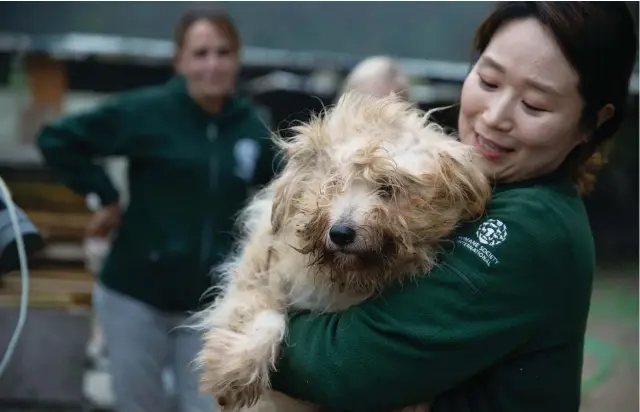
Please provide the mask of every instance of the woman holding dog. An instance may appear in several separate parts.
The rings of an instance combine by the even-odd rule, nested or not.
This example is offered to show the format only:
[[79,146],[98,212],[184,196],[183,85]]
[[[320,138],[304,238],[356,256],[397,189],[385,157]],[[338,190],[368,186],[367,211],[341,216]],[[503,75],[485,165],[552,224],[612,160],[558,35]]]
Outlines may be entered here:
[[595,169],[601,165],[601,146],[612,139],[625,115],[630,79],[636,59],[636,38],[632,16],[625,3],[573,2],[502,2],[477,30],[474,43],[477,58],[463,85],[459,108],[458,131],[462,142],[475,146],[488,162],[496,185],[485,218],[463,225],[452,239],[455,246],[429,274],[343,312],[323,315],[300,313],[290,316],[288,336],[272,380],[274,390],[336,410],[365,411],[387,411],[429,401],[431,412],[562,412],[579,411],[584,338],[595,266],[594,242],[581,196],[593,189]]
[[[111,251],[101,271],[94,295],[94,306],[109,354],[109,365],[118,412],[157,412],[173,410],[163,386],[162,373],[166,365],[173,370],[178,410],[184,412],[215,411],[215,402],[199,393],[198,378],[192,362],[201,345],[201,337],[190,328],[181,328],[191,313],[206,303],[203,296],[213,284],[208,269],[231,249],[234,214],[242,207],[252,187],[269,181],[272,175],[272,152],[268,131],[250,102],[234,94],[233,90],[239,66],[240,37],[230,18],[219,11],[188,12],[178,23],[175,33],[175,67],[178,75],[163,85],[126,92],[96,110],[52,123],[41,132],[37,141],[48,164],[70,188],[81,194],[95,193],[101,199],[102,209],[95,214],[87,230],[91,236],[106,236],[116,231]],[[130,200],[127,211],[122,211],[118,202],[119,194],[103,169],[92,163],[92,159],[116,155],[128,157]]]

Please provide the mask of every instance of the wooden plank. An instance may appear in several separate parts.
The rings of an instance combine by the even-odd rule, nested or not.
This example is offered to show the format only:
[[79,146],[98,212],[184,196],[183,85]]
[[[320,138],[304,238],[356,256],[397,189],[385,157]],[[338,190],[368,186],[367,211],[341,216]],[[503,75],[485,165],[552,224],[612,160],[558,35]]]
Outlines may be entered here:
[[86,228],[93,214],[88,213],[55,213],[25,210],[25,212],[34,225],[41,233],[43,237],[48,238],[54,237],[75,238],[80,242],[84,237]]
[[[90,278],[79,279],[49,278],[36,278],[30,276],[29,283],[29,290],[36,292],[48,292],[79,293],[90,293],[92,289],[94,281]],[[21,292],[21,280],[19,276],[6,276],[0,289],[0,293],[6,293]]]
[[[76,291],[72,292],[66,291],[45,291],[32,288],[34,282],[30,282],[30,287],[28,301],[29,308],[36,307],[55,307],[70,308],[74,307],[91,308],[92,304],[92,289],[88,288],[84,291]],[[12,286],[10,291],[0,287],[0,307],[19,307],[21,298],[21,290],[14,290]]]
[[[91,308],[91,305],[87,305],[85,301],[91,301],[91,298],[81,297],[76,297],[72,295],[60,294],[59,295],[49,294],[44,295],[40,294],[30,294],[28,304],[30,309],[37,308],[60,308],[71,309],[78,308],[87,309]],[[7,308],[7,307],[18,308],[20,305],[20,295],[0,295],[0,307]]]
[[[91,300],[95,278],[86,272],[78,270],[32,270],[29,275],[29,307],[60,307],[65,308],[82,307],[86,308],[91,307]],[[0,307],[19,307],[22,290],[21,279],[19,273],[13,272],[3,276],[0,286]]]
[[[94,278],[89,272],[83,269],[38,269],[29,271],[30,278],[43,279],[56,279],[79,280],[90,280]],[[13,277],[19,277],[20,275],[18,271],[13,271],[3,276],[2,279]]]
[[88,213],[90,212],[86,206],[85,198],[75,193],[61,183],[26,181],[9,181],[7,185],[12,193],[12,197],[17,205],[18,205],[24,210],[45,211],[68,213]]

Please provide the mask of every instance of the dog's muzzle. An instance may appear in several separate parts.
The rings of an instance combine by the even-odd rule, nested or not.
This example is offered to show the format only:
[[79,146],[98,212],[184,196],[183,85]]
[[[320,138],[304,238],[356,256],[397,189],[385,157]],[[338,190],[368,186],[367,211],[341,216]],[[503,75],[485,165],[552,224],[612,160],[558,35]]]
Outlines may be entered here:
[[334,224],[329,231],[329,237],[332,243],[339,248],[343,248],[349,246],[355,241],[356,237],[356,231],[351,227],[347,225],[343,224]]

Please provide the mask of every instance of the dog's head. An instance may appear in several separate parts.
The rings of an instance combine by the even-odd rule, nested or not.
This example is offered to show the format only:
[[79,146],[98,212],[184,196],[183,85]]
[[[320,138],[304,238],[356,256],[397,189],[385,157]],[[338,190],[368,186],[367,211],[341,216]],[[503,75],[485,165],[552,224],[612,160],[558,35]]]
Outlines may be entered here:
[[432,264],[435,248],[462,220],[480,217],[490,196],[490,187],[475,149],[447,135],[435,124],[428,122],[424,114],[400,99],[392,97],[380,99],[350,93],[343,96],[334,108],[304,124],[294,128],[295,136],[289,139],[275,139],[287,155],[287,164],[277,181],[271,222],[275,232],[287,227],[295,230],[302,245],[301,252],[311,254],[316,265],[330,268],[331,281],[352,291],[371,292],[405,275],[400,268],[411,270],[423,269]]

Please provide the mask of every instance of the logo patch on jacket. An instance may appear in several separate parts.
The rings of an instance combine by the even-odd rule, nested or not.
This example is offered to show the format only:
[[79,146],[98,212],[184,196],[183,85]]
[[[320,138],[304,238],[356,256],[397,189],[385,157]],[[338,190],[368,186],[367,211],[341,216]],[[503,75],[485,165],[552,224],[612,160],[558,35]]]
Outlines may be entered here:
[[501,244],[507,239],[507,227],[502,221],[495,219],[488,219],[478,226],[476,233],[477,240],[466,236],[457,236],[456,243],[468,250],[479,258],[489,267],[498,264],[499,260],[494,254],[492,249]]
[[260,146],[254,139],[244,138],[237,141],[234,147],[234,155],[235,161],[234,174],[246,182],[250,182],[253,179],[260,153]]
[[505,224],[501,221],[496,219],[488,219],[479,226],[477,232],[477,236],[480,243],[490,246],[496,246],[500,244],[506,240],[507,236],[507,228]]

